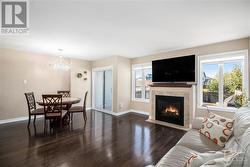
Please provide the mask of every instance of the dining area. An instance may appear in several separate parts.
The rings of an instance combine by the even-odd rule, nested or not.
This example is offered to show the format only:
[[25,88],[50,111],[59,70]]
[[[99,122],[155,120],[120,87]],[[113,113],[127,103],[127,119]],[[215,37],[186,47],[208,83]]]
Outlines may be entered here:
[[[44,121],[44,133],[47,133],[48,128],[50,129],[48,130],[55,129],[59,129],[59,130],[65,127],[66,126],[72,126],[73,124],[73,118],[75,113],[80,113],[80,115],[82,115],[83,120],[83,124],[86,124],[87,119],[86,110],[86,104],[88,93],[88,91],[84,92],[84,96],[82,98],[80,97],[71,97],[70,91],[68,90],[58,90],[56,93],[44,94],[41,95],[41,99],[40,99],[36,101],[34,92],[28,92],[24,93],[27,103],[28,115],[28,119],[27,128],[29,129],[32,120],[33,118],[33,125],[35,126],[37,117],[38,118],[43,117]],[[78,104],[83,100],[83,101],[82,105]],[[76,115],[79,116],[79,114]]]

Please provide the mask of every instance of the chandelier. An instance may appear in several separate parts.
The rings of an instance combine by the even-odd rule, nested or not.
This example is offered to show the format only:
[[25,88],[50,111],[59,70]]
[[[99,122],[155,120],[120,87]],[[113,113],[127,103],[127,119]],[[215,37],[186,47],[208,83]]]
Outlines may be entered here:
[[[53,68],[57,70],[61,70],[68,71],[70,68],[69,62],[68,64],[60,53],[57,59],[53,65]],[[62,49],[58,49],[59,52],[61,53],[63,50]]]

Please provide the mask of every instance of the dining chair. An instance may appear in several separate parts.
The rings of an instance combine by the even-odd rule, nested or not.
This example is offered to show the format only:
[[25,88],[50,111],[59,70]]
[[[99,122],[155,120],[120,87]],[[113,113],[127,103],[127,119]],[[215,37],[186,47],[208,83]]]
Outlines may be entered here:
[[82,112],[83,113],[83,117],[86,124],[87,117],[86,114],[86,102],[88,91],[86,91],[85,94],[83,104],[83,106],[74,106],[69,109],[70,116],[71,120],[72,123],[73,119],[73,114],[76,113]]
[[[72,95],[70,95],[70,91],[66,90],[59,90],[58,89],[57,94],[61,94],[62,96],[62,98],[68,98]],[[63,105],[62,108],[63,110],[67,110],[70,108],[66,105]]]
[[25,95],[28,107],[29,118],[27,127],[31,126],[30,125],[31,116],[34,116],[33,124],[35,124],[37,114],[38,115],[44,115],[44,108],[36,108],[36,103],[35,99],[34,92],[27,92],[29,93],[24,93]]
[[46,120],[49,120],[51,122],[52,119],[54,121],[59,120],[60,122],[60,127],[62,127],[62,123],[63,119],[67,112],[67,111],[62,109],[62,95],[60,94],[48,94],[46,95],[42,95],[43,102],[45,115],[44,124],[44,130],[47,126],[46,125]]
[[57,94],[61,94],[63,98],[68,97],[70,97],[70,91],[66,90],[59,90],[58,89]]

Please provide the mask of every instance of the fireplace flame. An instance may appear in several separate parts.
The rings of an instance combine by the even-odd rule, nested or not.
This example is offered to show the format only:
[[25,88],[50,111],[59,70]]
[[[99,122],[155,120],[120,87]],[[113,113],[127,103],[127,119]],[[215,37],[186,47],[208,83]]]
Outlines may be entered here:
[[166,107],[165,112],[170,113],[172,113],[178,116],[179,114],[178,110],[175,106],[169,105],[170,106]]

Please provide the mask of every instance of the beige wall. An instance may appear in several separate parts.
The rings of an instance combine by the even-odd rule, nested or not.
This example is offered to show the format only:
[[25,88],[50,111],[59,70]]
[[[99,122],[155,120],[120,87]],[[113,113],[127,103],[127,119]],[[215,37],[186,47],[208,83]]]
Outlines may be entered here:
[[[70,84],[71,96],[74,97],[81,97],[81,103],[75,105],[79,105],[82,104],[85,92],[88,91],[87,102],[86,106],[89,108],[91,107],[91,101],[92,97],[91,92],[91,63],[90,61],[86,61],[79,59],[71,59],[71,63],[70,78]],[[83,76],[82,78],[77,78],[77,74],[82,72]],[[84,71],[87,71],[87,73],[85,76]],[[87,80],[84,80],[85,77],[87,77]]]
[[130,59],[122,57],[118,57],[117,60],[117,110],[118,112],[130,110],[130,106],[131,84],[131,80],[130,82],[131,76],[131,66]]
[[108,66],[112,66],[113,68],[113,112],[117,112],[126,111],[130,109],[130,82],[131,67],[130,63],[130,59],[118,56],[115,56],[111,57],[95,61],[92,62],[92,69],[96,68]]
[[[59,71],[52,69],[49,64],[54,62],[56,57],[36,54],[25,52],[7,49],[0,49],[0,120],[13,118],[25,116],[28,116],[27,104],[24,95],[25,92],[33,91],[35,94],[37,100],[41,99],[41,95],[44,93],[54,93],[58,90],[70,90],[70,79],[69,81],[70,71]],[[25,85],[24,80],[28,81]]]
[[[182,56],[194,54],[197,56],[200,56],[210,54],[225,52],[249,49],[250,48],[249,43],[249,38],[246,38],[242,39],[224,42],[201,46],[185,49],[174,51],[164,53],[156,54],[148,56],[135,58],[131,60],[131,64],[135,64],[146,63],[150,62],[153,60],[168,58]],[[131,109],[138,110],[146,111],[149,112],[150,107],[149,103],[145,103],[133,101],[131,101]],[[233,114],[231,113],[217,112],[220,114],[222,114],[231,118]],[[200,110],[197,109],[197,110],[196,114],[199,116],[204,114],[204,111]]]
[[[149,112],[150,108],[149,103],[131,101],[131,66],[134,64],[147,63],[154,60],[193,54],[199,56],[216,53],[239,50],[248,49],[250,54],[250,38],[246,38],[237,40],[224,42],[202,46],[179,50],[131,59],[118,56],[115,56],[91,62],[77,59],[66,60],[71,62],[71,71],[59,71],[52,69],[49,64],[55,61],[56,57],[31,53],[8,49],[0,49],[0,120],[25,116],[27,116],[27,106],[24,96],[24,92],[34,91],[36,95],[37,100],[41,98],[42,93],[53,93],[60,89],[63,90],[71,90],[72,96],[83,97],[84,91],[89,91],[89,94],[87,102],[87,107],[91,107],[91,81],[92,83],[91,69],[99,67],[109,66],[113,66],[113,111],[118,112],[125,111],[130,109]],[[87,81],[77,78],[76,75],[79,72],[83,73],[86,69],[87,73]],[[230,118],[233,113],[217,112]],[[203,111],[197,109],[197,115],[203,115]],[[25,85],[24,80],[28,80]]]

